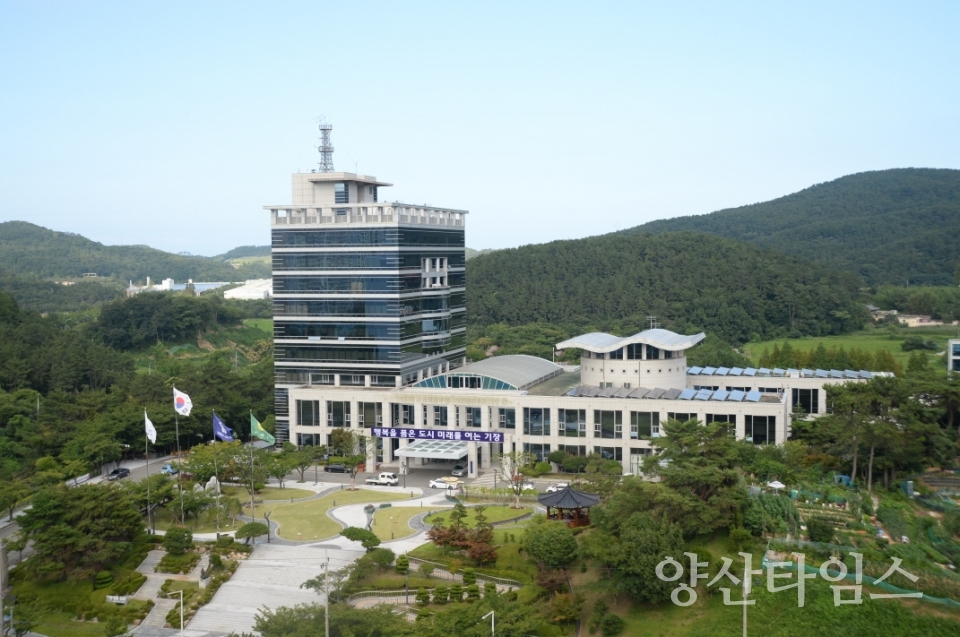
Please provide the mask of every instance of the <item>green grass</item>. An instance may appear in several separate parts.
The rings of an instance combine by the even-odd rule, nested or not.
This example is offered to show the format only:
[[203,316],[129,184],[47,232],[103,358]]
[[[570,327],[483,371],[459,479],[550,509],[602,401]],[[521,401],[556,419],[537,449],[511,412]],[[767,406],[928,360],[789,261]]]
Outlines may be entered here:
[[[271,500],[282,501],[284,500],[289,501],[291,498],[298,499],[314,496],[316,492],[310,490],[287,487],[281,489],[278,487],[265,487],[256,494],[255,499],[266,501]],[[249,490],[239,487],[224,486],[221,493],[226,496],[239,498],[242,503],[245,499],[249,503]]]
[[[749,343],[744,346],[744,354],[757,365],[764,350],[772,351],[774,344],[782,348],[784,342],[789,342],[793,349],[815,350],[820,342],[827,349],[842,346],[847,350],[855,348],[873,354],[880,350],[888,350],[900,364],[905,367],[911,353],[902,351],[901,344],[908,336],[920,336],[925,339],[937,342],[944,349],[947,339],[956,336],[956,327],[944,326],[943,327],[905,328],[892,327],[878,328],[871,328],[839,336],[807,337],[796,339],[780,339],[756,343]],[[940,362],[944,359],[932,356],[933,352],[927,352],[933,361]]]
[[36,624],[33,628],[33,632],[50,637],[103,637],[104,633],[103,624],[76,620],[72,615],[64,613],[48,612],[35,618]]
[[243,324],[247,327],[258,329],[268,335],[268,337],[272,337],[273,331],[273,320],[264,318],[249,318],[243,320]]
[[[514,509],[504,505],[488,505],[484,513],[487,518],[487,523],[493,523],[516,519],[531,512],[530,508]],[[424,520],[429,524],[434,524],[437,519],[441,517],[445,520],[445,525],[450,523],[450,511],[444,511],[432,514]],[[463,521],[466,526],[470,528],[474,527],[476,523],[475,516],[475,509],[472,507],[467,507],[467,515]]]
[[[314,540],[337,536],[343,527],[327,516],[327,511],[334,506],[349,504],[386,502],[409,499],[409,495],[405,494],[379,492],[363,489],[354,491],[344,490],[335,492],[321,498],[293,503],[273,504],[257,507],[258,518],[262,519],[264,511],[272,512],[270,520],[279,523],[278,535],[282,538],[293,540]],[[250,516],[249,507],[244,512]]]
[[[524,584],[532,583],[537,573],[537,568],[535,564],[521,555],[519,542],[511,542],[506,544],[497,544],[497,562],[493,565],[476,568],[476,572],[506,578],[515,579]],[[409,552],[409,556],[446,564],[452,564],[456,567],[471,566],[470,561],[461,554],[449,550],[445,551],[432,543],[426,543]],[[503,536],[501,532],[495,530],[495,542],[501,541]],[[514,534],[519,541],[522,531],[520,535]]]
[[[205,512],[200,514],[200,521],[188,517],[187,526],[193,533],[213,533],[217,532],[217,528],[216,517]],[[174,509],[177,505],[176,501],[172,501],[165,506],[157,510],[155,514],[156,528],[164,531],[175,525],[173,514]],[[233,530],[232,521],[229,517],[223,516],[220,521],[220,531],[223,532]]]
[[389,507],[391,508],[380,509],[375,512],[371,529],[381,540],[386,541],[408,537],[416,532],[409,525],[410,519],[415,516],[424,512],[424,509],[416,507]]

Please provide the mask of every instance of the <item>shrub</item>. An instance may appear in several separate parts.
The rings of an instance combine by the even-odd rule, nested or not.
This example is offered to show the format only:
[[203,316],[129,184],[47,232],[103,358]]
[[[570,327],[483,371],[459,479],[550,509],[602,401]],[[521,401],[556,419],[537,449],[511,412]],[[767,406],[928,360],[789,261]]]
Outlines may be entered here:
[[420,563],[418,571],[423,577],[430,577],[435,569],[435,565],[428,563]]
[[223,535],[216,540],[216,546],[220,548],[228,548],[232,545],[234,541],[233,537],[227,535]]
[[395,568],[399,574],[404,575],[408,573],[409,569],[409,560],[406,555],[402,555],[396,558],[396,563]]
[[552,470],[550,463],[546,462],[537,462],[534,467],[538,475],[543,475],[551,472]]
[[607,613],[600,622],[600,626],[603,637],[613,637],[619,634],[623,630],[625,623],[621,616],[611,613]]
[[417,603],[424,604],[429,603],[430,599],[430,593],[424,588],[422,587],[417,590],[416,599]]
[[236,538],[245,540],[248,545],[250,539],[267,534],[269,530],[266,524],[258,522],[251,522],[243,524],[236,532]]
[[467,586],[471,585],[476,584],[477,579],[476,572],[471,568],[465,568],[462,575],[463,579],[463,584]]
[[831,543],[834,536],[834,527],[828,520],[818,517],[813,517],[807,520],[807,529],[811,542]]
[[496,586],[493,582],[488,581],[484,583],[484,599],[491,599],[497,596],[498,592]]
[[394,563],[395,555],[391,549],[383,548],[376,548],[371,551],[364,557],[368,557],[372,562],[382,569],[388,568]]
[[218,554],[211,554],[210,559],[210,565],[215,568],[222,568],[223,564],[221,556]]
[[101,571],[96,574],[94,582],[94,589],[100,589],[108,587],[113,581],[113,577],[110,571]]
[[449,590],[445,585],[440,585],[435,588],[433,592],[433,599],[434,603],[438,603],[443,604],[447,602],[449,598]]
[[471,584],[467,586],[467,597],[470,602],[474,602],[480,600],[480,591],[479,587],[475,584]]
[[192,548],[193,537],[191,530],[181,527],[171,527],[165,534],[163,542],[163,546],[169,554],[177,556],[182,555]]
[[463,588],[460,583],[456,583],[451,586],[450,591],[450,600],[453,602],[461,602],[463,599]]

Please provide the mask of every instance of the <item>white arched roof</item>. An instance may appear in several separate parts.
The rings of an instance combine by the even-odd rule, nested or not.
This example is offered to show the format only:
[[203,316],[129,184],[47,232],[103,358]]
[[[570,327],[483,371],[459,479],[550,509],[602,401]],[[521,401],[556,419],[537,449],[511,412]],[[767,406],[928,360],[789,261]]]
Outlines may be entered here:
[[701,342],[706,337],[703,332],[693,335],[681,335],[665,329],[649,329],[627,337],[619,337],[607,333],[597,332],[580,335],[557,344],[555,349],[577,348],[599,353],[606,353],[611,352],[631,344],[642,344],[651,345],[663,350],[678,351],[687,349]]

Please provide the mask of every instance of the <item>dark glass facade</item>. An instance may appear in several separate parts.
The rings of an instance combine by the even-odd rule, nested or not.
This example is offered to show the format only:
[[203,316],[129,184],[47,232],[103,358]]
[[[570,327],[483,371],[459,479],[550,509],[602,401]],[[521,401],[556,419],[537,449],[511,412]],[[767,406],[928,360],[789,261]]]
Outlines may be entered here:
[[[458,366],[465,355],[465,259],[463,226],[449,228],[373,227],[326,227],[311,226],[307,228],[275,227],[272,233],[273,255],[275,367],[278,441],[288,439],[291,407],[287,404],[288,387],[300,384],[392,386],[411,383],[450,365]],[[307,411],[316,422],[312,404]]]

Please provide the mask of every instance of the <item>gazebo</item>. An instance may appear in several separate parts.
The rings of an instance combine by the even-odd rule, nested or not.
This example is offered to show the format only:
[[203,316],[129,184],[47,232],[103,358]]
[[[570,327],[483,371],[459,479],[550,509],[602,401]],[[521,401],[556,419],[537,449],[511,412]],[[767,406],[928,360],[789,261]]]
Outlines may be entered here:
[[563,521],[570,527],[577,527],[590,525],[589,508],[599,503],[600,499],[599,495],[582,492],[568,486],[563,489],[553,493],[545,493],[538,496],[538,501],[547,509],[547,518],[551,520]]

